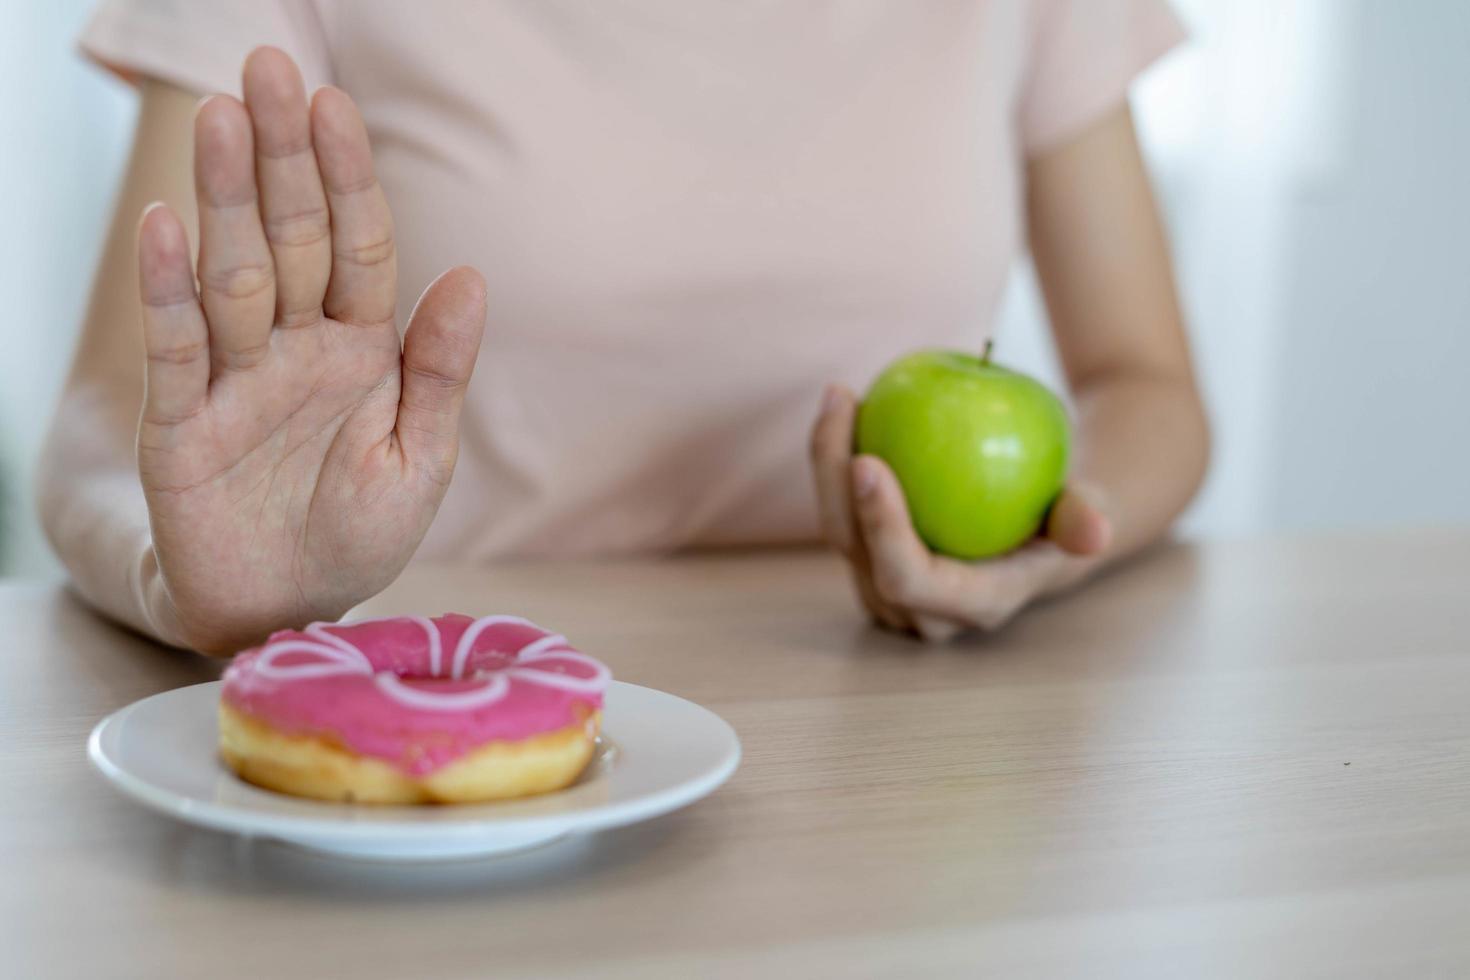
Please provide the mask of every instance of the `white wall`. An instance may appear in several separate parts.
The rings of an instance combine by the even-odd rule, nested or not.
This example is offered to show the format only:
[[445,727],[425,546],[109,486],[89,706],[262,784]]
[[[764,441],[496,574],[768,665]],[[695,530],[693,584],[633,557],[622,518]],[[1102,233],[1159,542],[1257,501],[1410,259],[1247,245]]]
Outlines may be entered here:
[[[1194,32],[1192,44],[1155,70],[1138,89],[1135,104],[1175,240],[1179,273],[1218,440],[1211,481],[1185,523],[1195,533],[1231,534],[1271,528],[1470,521],[1470,419],[1464,377],[1470,357],[1470,10],[1463,0],[1175,0]],[[0,290],[12,312],[0,324],[0,572],[36,573],[53,567],[31,520],[31,466],[71,345],[131,125],[132,101],[121,86],[80,62],[71,41],[87,9],[84,0],[7,5],[0,27],[0,178],[13,206],[0,232]],[[1022,268],[1003,314],[1003,356],[1055,379],[1033,286]]]
[[0,538],[0,574],[39,574],[55,568],[34,521],[31,488],[34,462],[55,395],[65,371],[113,195],[127,151],[134,106],[127,88],[85,65],[74,53],[73,41],[89,6],[81,0],[51,0],[43,3],[6,3],[0,13],[0,186],[6,189],[6,213],[0,225],[0,292],[8,311],[0,321]]
[[[1191,29],[1191,44],[1165,61],[1136,88],[1134,105],[1175,243],[1176,264],[1216,436],[1216,455],[1209,482],[1184,524],[1192,532],[1218,534],[1328,526],[1374,526],[1470,522],[1470,409],[1464,377],[1470,356],[1470,5],[1458,0],[1382,3],[1375,0],[1174,0]],[[1006,355],[1055,380],[1033,284],[1023,268],[1003,314]]]
[[1342,98],[1353,110],[1344,116],[1343,164],[1328,177],[1292,198],[1280,311],[1280,362],[1294,367],[1278,387],[1272,470],[1265,490],[1272,520],[1292,526],[1470,520],[1470,155],[1470,4],[1455,0],[1385,3],[1359,0]]

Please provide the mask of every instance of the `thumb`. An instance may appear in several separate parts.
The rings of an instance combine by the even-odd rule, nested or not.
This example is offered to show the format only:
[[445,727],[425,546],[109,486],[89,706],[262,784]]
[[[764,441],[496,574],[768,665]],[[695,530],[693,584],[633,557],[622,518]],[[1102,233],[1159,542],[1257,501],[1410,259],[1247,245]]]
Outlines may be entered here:
[[1092,555],[1104,551],[1112,541],[1112,526],[1106,516],[1086,498],[1093,495],[1076,486],[1068,486],[1055,501],[1048,515],[1044,535],[1063,550],[1078,555]]
[[426,289],[416,305],[405,334],[402,364],[402,383],[395,431],[409,463],[441,476],[446,484],[456,458],[458,421],[466,387],[478,355],[486,314],[486,285],[479,273],[468,267],[457,267],[442,274]]

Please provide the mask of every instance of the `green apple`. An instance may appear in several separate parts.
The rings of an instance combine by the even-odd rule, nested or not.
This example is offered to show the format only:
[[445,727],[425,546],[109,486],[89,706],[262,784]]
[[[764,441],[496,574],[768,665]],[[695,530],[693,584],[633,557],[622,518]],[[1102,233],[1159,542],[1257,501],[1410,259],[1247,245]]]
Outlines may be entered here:
[[925,351],[909,354],[890,364],[876,379],[860,405],[856,428],[856,450],[882,458],[899,478],[917,534],[935,551],[967,560],[1009,552],[1036,534],[1065,481],[1070,443],[1069,423],[1063,405],[1045,386],[1030,377],[991,363],[989,343],[982,357],[951,351]]

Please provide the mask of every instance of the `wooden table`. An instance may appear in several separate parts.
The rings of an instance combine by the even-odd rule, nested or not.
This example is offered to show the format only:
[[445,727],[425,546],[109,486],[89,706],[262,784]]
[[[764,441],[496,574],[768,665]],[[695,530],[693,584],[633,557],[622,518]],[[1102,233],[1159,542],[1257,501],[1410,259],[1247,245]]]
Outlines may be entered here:
[[1002,634],[936,650],[867,629],[856,616],[836,561],[807,552],[698,557],[654,563],[416,569],[364,611],[512,610],[555,625],[610,662],[621,679],[665,689],[714,707],[740,731],[746,760],[726,788],[682,813],[497,861],[402,867],[346,862],[189,828],[149,813],[113,792],[84,760],[84,735],[101,716],[142,696],[217,676],[217,664],[151,646],[97,620],[54,584],[0,587],[6,670],[0,702],[0,975],[20,977],[920,976],[1470,976],[1470,531],[1169,546],[1070,598],[1037,609]]

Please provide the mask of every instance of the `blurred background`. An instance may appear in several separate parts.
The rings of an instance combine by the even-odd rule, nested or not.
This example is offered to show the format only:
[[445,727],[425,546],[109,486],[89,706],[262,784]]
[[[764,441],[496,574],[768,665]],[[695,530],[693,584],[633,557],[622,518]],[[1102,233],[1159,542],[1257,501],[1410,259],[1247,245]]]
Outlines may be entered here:
[[[1180,282],[1217,437],[1209,485],[1183,522],[1185,534],[1221,536],[1279,530],[1470,522],[1470,248],[1470,4],[1460,0],[1173,0],[1192,33],[1192,42],[1156,67],[1135,89],[1134,105],[1173,238]],[[84,0],[5,4],[0,39],[0,180],[9,198],[0,243],[0,290],[11,310],[0,329],[0,575],[43,575],[56,569],[33,520],[33,464],[68,360],[130,134],[134,104],[128,89],[78,58],[72,42],[91,5]],[[1002,311],[1001,357],[1057,382],[1031,274],[1022,263]]]

